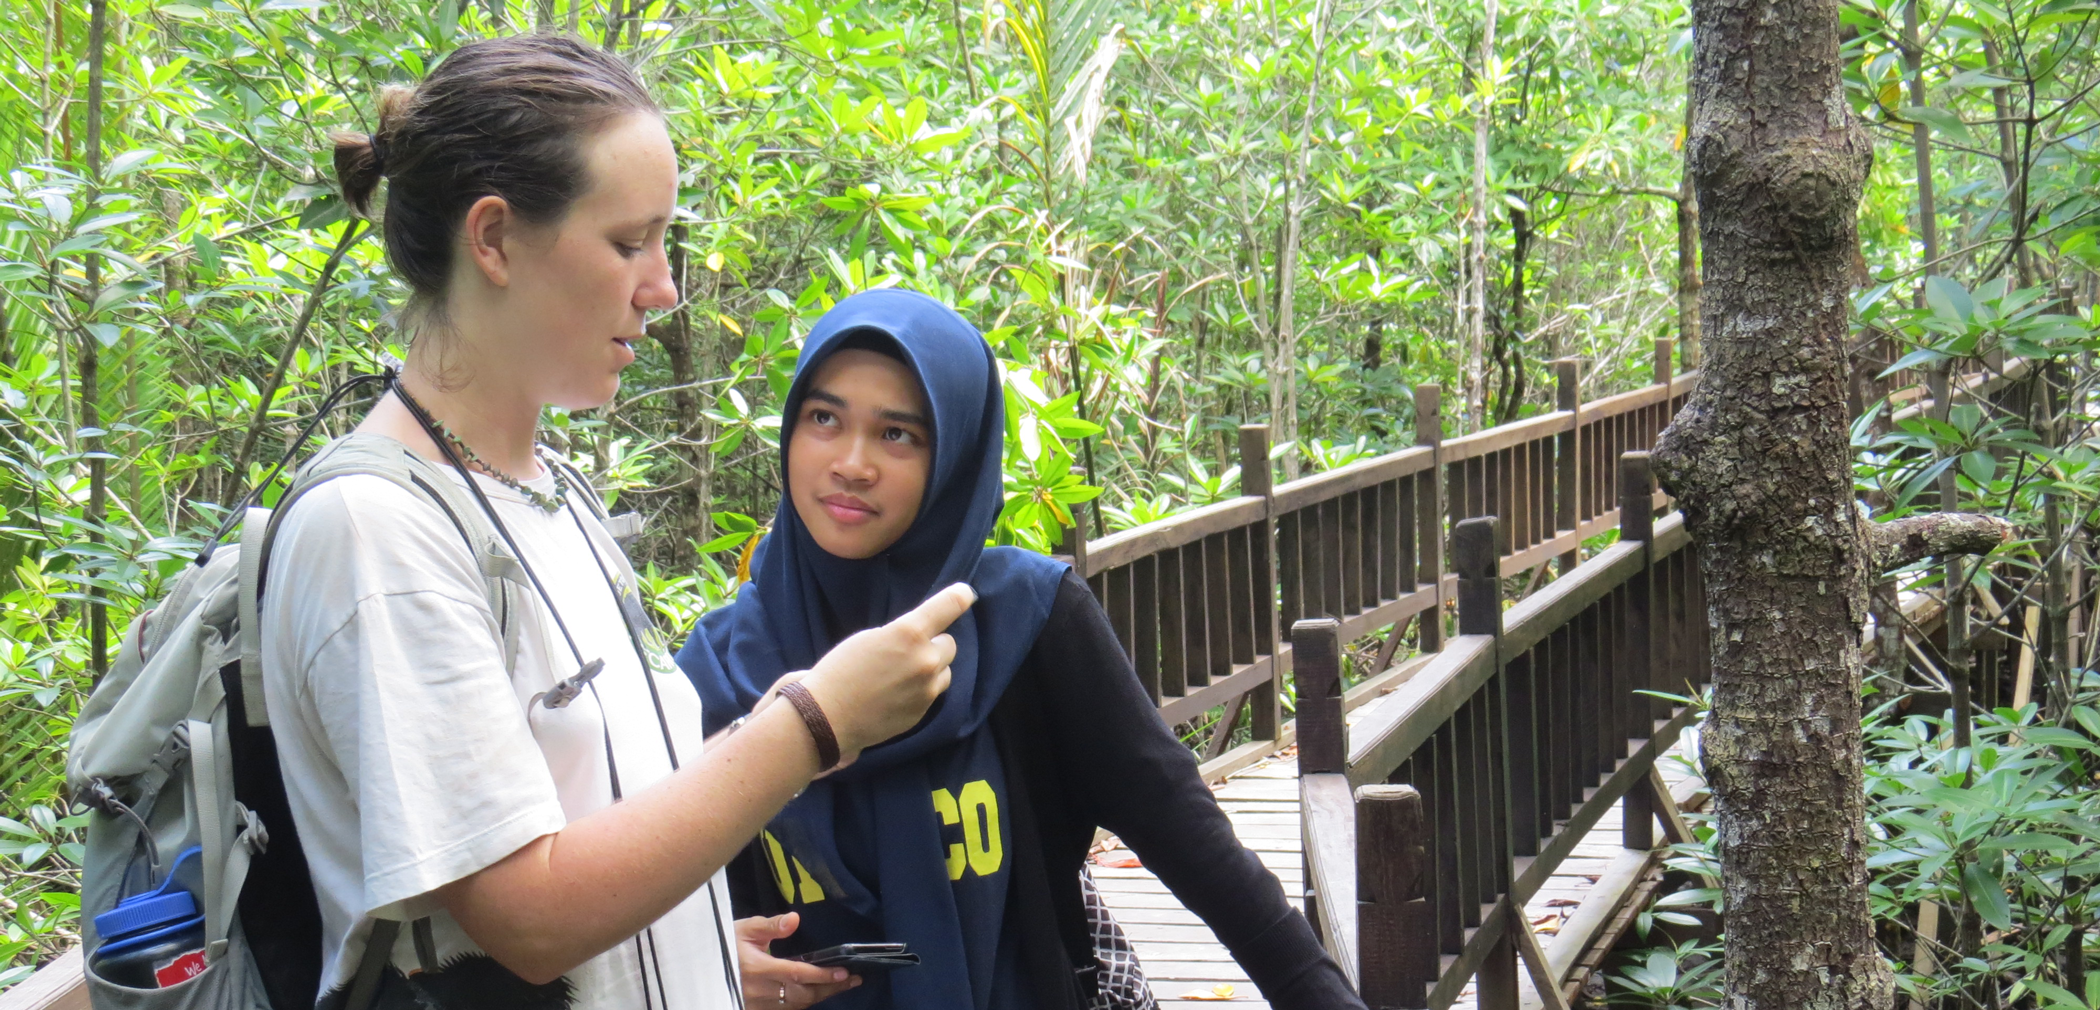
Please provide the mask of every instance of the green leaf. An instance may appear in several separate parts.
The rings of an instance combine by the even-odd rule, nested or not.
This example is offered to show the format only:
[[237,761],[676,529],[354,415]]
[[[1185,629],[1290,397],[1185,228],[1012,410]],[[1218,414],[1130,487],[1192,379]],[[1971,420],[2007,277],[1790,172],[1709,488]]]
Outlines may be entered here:
[[193,237],[193,247],[197,255],[197,259],[207,276],[216,276],[222,268],[222,252],[217,242],[207,235],[200,232]]
[[36,264],[14,261],[0,262],[0,282],[20,281],[37,277],[41,274],[41,270]]
[[348,207],[340,197],[332,195],[309,202],[303,209],[296,227],[303,229],[311,229],[324,228],[346,219],[349,215]]
[[2012,912],[2009,899],[1999,878],[1979,864],[1973,862],[1964,868],[1962,875],[1964,890],[1978,913],[1987,923],[2000,930],[2010,930],[2013,926]]
[[61,242],[51,248],[48,256],[54,259],[68,254],[101,246],[106,241],[106,236],[98,233],[89,233],[76,235]]
[[2034,978],[2030,977],[2022,980],[2030,990],[2046,998],[2052,1010],[2059,1006],[2073,1010],[2083,1010],[2086,1006],[2084,1000],[2059,986]]
[[710,517],[717,527],[727,531],[742,533],[751,533],[758,531],[759,523],[752,517],[741,513],[729,512],[713,512]]
[[1997,462],[1988,450],[1979,449],[1963,454],[1961,461],[1961,467],[1964,474],[1979,485],[1987,485],[1995,474]]
[[1935,275],[1927,278],[1925,282],[1926,301],[1933,311],[1951,322],[1966,323],[1975,316],[1975,304],[1968,291],[1957,282],[1945,277]]
[[749,532],[734,532],[719,536],[701,545],[698,549],[701,553],[711,553],[740,547],[755,534]]
[[1972,139],[1966,123],[1957,115],[1944,109],[1919,106],[1910,106],[1900,109],[1898,114],[1908,121],[1924,123],[1933,130],[1960,139]]
[[2066,747],[2083,750],[2094,750],[2094,742],[2084,735],[2071,730],[2057,727],[2035,727],[2023,731],[2030,742],[2044,745]]

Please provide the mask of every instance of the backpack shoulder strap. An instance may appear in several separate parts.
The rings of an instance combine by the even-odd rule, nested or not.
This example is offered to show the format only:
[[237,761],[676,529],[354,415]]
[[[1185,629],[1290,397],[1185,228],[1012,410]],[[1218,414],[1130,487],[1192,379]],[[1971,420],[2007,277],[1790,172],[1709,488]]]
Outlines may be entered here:
[[575,465],[564,457],[548,455],[541,458],[558,469],[585,501],[586,507],[598,524],[623,551],[634,540],[640,536],[646,525],[646,516],[632,511],[614,515],[608,513],[593,484]]
[[378,435],[355,433],[337,438],[302,466],[288,489],[262,523],[253,514],[243,530],[241,604],[241,642],[244,718],[249,726],[268,726],[261,685],[259,606],[268,569],[268,553],[279,525],[293,504],[311,490],[331,480],[352,475],[376,475],[436,504],[450,519],[474,555],[492,609],[500,625],[505,668],[514,665],[517,649],[514,593],[524,578],[523,568],[477,505],[449,474],[396,440]]

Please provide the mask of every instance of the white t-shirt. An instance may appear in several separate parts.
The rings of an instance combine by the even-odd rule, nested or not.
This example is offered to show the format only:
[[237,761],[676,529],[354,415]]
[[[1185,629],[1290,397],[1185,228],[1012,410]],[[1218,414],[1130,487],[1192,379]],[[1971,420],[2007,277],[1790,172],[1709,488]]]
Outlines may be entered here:
[[[550,516],[510,489],[477,473],[475,477],[548,593],[583,657],[606,664],[591,686],[565,708],[549,709],[533,700],[580,666],[536,592],[520,591],[516,668],[505,671],[498,628],[476,560],[454,523],[430,500],[377,476],[335,478],[304,495],[285,517],[273,543],[261,622],[267,704],[290,804],[319,899],[325,956],[322,993],[349,986],[376,915],[405,922],[430,916],[438,964],[422,966],[411,929],[402,928],[391,962],[406,975],[481,953],[432,896],[434,889],[484,869],[531,841],[613,802],[613,772],[623,796],[634,794],[673,771],[667,744],[687,761],[701,754],[701,707],[696,691],[665,655],[644,670],[606,577],[623,578],[617,559],[598,556],[576,521],[596,522],[578,500]],[[737,1006],[729,888],[720,874],[639,936],[587,962],[567,975],[576,1009],[715,1010]],[[554,475],[543,470],[533,489],[554,495]]]

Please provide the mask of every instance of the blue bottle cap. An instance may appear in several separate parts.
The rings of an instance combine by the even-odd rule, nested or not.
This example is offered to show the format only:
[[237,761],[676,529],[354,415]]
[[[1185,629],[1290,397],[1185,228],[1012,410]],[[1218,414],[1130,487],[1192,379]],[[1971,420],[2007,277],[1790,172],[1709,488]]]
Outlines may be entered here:
[[165,880],[155,890],[124,898],[112,909],[94,917],[96,933],[105,941],[159,928],[178,921],[196,917],[199,911],[195,897],[177,883],[176,872],[185,861],[201,857],[201,847],[192,847],[181,854]]
[[155,929],[167,924],[196,917],[198,913],[195,899],[189,892],[178,888],[166,893],[151,892],[123,900],[117,907],[95,916],[96,932],[106,940],[119,939],[138,932]]

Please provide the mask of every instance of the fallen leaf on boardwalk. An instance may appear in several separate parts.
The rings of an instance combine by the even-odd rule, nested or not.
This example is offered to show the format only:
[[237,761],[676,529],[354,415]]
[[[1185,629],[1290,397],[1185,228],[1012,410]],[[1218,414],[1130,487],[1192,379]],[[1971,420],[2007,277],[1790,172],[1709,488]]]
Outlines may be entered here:
[[1178,999],[1197,1001],[1217,1001],[1232,1000],[1237,998],[1234,994],[1234,986],[1230,984],[1220,984],[1209,990],[1194,990],[1181,995]]
[[1540,917],[1530,920],[1533,926],[1538,926],[1557,925],[1561,918],[1557,913],[1549,913]]
[[1546,901],[1546,906],[1555,908],[1572,907],[1579,907],[1581,903],[1579,899],[1559,898]]
[[1143,864],[1137,855],[1126,850],[1111,852],[1104,852],[1094,857],[1094,863],[1098,866],[1109,868],[1141,868]]

